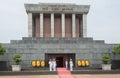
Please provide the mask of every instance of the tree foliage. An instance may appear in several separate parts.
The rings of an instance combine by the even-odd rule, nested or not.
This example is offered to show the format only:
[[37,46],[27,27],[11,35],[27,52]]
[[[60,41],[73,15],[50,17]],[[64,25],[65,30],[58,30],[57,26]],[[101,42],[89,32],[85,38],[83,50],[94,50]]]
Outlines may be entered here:
[[102,59],[102,60],[104,64],[109,64],[107,63],[111,62],[111,58],[109,54],[103,54]]
[[19,54],[15,54],[13,58],[13,60],[18,66],[22,60],[21,56]]
[[115,46],[112,51],[114,54],[120,54],[120,44],[119,44]]
[[6,51],[4,47],[3,47],[1,43],[0,44],[0,55],[3,55]]

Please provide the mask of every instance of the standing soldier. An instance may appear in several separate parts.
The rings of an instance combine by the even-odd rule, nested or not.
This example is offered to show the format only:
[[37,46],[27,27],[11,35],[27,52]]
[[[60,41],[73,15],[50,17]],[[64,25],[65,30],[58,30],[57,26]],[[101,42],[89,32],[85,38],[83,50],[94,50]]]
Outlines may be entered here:
[[73,71],[73,62],[71,58],[69,62],[70,66],[70,71]]
[[56,61],[57,60],[53,59],[53,71],[56,71]]
[[67,70],[68,68],[68,60],[66,58],[65,64]]
[[49,59],[49,70],[52,71],[52,61],[53,60]]

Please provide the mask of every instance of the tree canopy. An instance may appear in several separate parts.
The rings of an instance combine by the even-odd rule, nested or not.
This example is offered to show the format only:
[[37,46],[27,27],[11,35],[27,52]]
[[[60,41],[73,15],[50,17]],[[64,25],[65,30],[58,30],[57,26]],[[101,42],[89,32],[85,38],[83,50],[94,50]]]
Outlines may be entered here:
[[6,52],[4,47],[3,47],[1,43],[0,44],[0,55],[2,55]]
[[112,51],[114,54],[120,54],[120,44],[119,44],[115,46]]

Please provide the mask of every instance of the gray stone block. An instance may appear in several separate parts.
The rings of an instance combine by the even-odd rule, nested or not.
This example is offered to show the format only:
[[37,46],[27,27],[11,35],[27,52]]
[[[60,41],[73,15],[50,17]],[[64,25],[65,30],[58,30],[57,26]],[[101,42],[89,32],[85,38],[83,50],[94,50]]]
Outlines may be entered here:
[[[13,59],[13,55],[17,53],[20,54],[21,54],[23,61],[22,66],[27,69],[31,67],[31,61],[34,60],[39,60],[39,59],[41,60],[46,58],[45,55],[45,54],[50,53],[52,53],[57,54],[55,53],[64,54],[64,53],[67,54],[74,53],[75,55],[75,60],[76,58],[75,62],[76,61],[79,59],[89,59],[90,63],[90,67],[91,67],[95,66],[93,67],[99,66],[100,68],[101,61],[101,57],[103,53],[108,53],[112,54],[112,48],[113,48],[115,44],[107,44],[103,42],[105,41],[101,40],[93,40],[93,38],[39,38],[27,37],[23,37],[23,39],[21,40],[11,40],[11,43],[5,44],[4,45],[6,49],[7,52],[6,56],[7,56],[9,60],[11,60]],[[9,61],[8,64],[9,65],[10,65],[14,62]],[[78,66],[75,63],[76,67]]]

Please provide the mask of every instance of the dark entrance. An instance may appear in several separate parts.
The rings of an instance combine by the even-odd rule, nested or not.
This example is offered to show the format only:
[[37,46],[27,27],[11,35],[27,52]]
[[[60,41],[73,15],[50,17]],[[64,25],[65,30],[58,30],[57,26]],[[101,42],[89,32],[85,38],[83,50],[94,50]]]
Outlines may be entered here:
[[45,53],[45,61],[46,65],[45,63],[46,67],[49,67],[49,63],[48,65],[49,59],[51,59],[55,58],[57,65],[57,67],[65,67],[65,60],[68,59],[68,62],[71,57],[73,59],[74,67],[75,65],[75,53]]
[[7,62],[5,61],[0,61],[0,71],[8,70],[7,69]]
[[57,68],[58,67],[63,67],[63,57],[56,57]]
[[112,60],[112,68],[115,69],[120,69],[120,60]]

